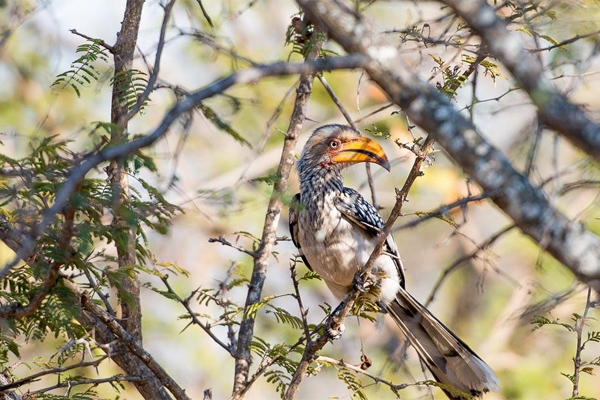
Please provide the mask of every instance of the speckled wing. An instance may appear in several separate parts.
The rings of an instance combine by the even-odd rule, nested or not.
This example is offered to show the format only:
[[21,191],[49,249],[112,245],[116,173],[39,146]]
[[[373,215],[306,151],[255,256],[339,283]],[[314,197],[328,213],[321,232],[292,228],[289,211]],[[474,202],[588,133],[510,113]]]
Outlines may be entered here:
[[[375,237],[383,230],[385,224],[382,218],[376,209],[355,190],[350,188],[344,187],[340,195],[336,198],[335,203],[336,207],[346,219]],[[401,280],[401,284],[404,288],[404,272],[398,249],[392,235],[389,235],[386,240],[384,251],[393,259],[397,266]]]
[[299,235],[298,216],[301,209],[302,205],[300,198],[300,193],[295,194],[290,202],[289,211],[289,228],[292,240],[294,244],[298,249],[300,255],[305,265],[312,271],[313,271],[304,254],[301,246],[299,240]]

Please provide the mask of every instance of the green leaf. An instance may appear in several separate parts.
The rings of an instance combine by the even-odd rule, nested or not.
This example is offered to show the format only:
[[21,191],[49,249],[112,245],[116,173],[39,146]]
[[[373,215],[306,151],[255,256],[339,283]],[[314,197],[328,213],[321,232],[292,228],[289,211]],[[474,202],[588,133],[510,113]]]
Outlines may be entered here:
[[57,79],[51,84],[51,87],[58,86],[62,89],[69,86],[75,91],[77,97],[81,97],[81,92],[80,87],[92,85],[91,83],[98,80],[100,74],[92,64],[99,60],[105,63],[109,60],[105,49],[100,45],[101,39],[88,39],[88,43],[83,44],[77,47],[76,53],[84,53],[71,64],[71,69],[57,75]]
[[563,376],[564,376],[568,379],[574,384],[575,383],[575,379],[574,375],[569,374],[561,372],[560,374]]
[[278,174],[275,172],[273,172],[261,177],[258,177],[251,180],[254,182],[261,183],[265,183],[270,186],[274,185],[274,184],[279,178]]
[[190,272],[184,268],[174,263],[170,262],[159,262],[161,263],[156,263],[156,265],[164,268],[169,271],[179,275],[183,275],[187,277],[191,276],[190,275]]
[[199,107],[206,118],[212,122],[218,129],[226,133],[231,136],[234,140],[250,148],[252,148],[251,144],[240,134],[236,131],[228,124],[220,118],[214,110],[208,106],[200,102]]
[[[459,226],[453,219],[449,214],[443,214],[441,215],[435,215],[435,218],[443,221],[455,228],[458,228]],[[427,212],[418,211],[414,214],[421,218],[425,218],[434,215],[434,214]]]

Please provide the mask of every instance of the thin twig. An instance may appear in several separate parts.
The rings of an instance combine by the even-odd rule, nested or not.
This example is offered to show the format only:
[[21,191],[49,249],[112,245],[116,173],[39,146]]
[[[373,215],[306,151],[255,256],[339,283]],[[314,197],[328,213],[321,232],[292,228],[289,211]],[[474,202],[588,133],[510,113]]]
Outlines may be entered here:
[[298,304],[299,309],[303,325],[304,333],[305,337],[308,338],[310,337],[310,331],[307,318],[308,314],[308,310],[304,308],[302,300],[299,289],[299,283],[297,279],[297,273],[296,269],[297,261],[295,260],[290,263],[290,271],[294,289],[295,293],[295,298]]
[[208,241],[210,243],[220,243],[225,246],[230,247],[234,249],[249,255],[254,258],[255,256],[256,258],[256,252],[247,249],[241,246],[236,245],[230,242],[221,235],[217,238],[209,238]]
[[371,195],[372,204],[374,208],[379,210],[381,208],[378,204],[377,201],[376,190],[374,184],[373,176],[372,175],[371,164],[367,162],[365,165],[366,172],[367,176],[367,180]]
[[115,50],[113,46],[107,44],[104,40],[93,38],[77,31],[76,29],[70,29],[69,31],[73,34],[84,38],[87,40],[92,41],[97,44],[107,49],[110,53],[114,54]]
[[230,354],[233,356],[235,355],[232,349],[226,344],[222,341],[211,331],[210,327],[205,324],[197,318],[196,314],[191,308],[189,304],[192,296],[189,297],[184,300],[175,292],[171,286],[168,281],[168,277],[165,276],[160,278],[167,288],[169,294],[171,294],[176,300],[178,302],[184,306],[188,313],[192,321],[203,329],[213,340]]
[[359,124],[363,122],[368,118],[394,106],[394,103],[388,103],[368,113],[362,117],[354,121],[356,123],[354,124]]
[[265,130],[257,144],[254,148],[252,159],[244,168],[236,184],[242,183],[246,180],[245,177],[253,164],[257,163],[257,156],[263,152],[268,140],[271,136],[273,126],[283,111],[287,99],[297,86],[299,81],[296,81],[286,92],[273,113],[265,125]]
[[422,175],[421,166],[426,159],[433,148],[434,143],[434,139],[430,136],[428,136],[423,144],[420,148],[416,153],[417,156],[406,180],[401,190],[397,193],[397,197],[400,201],[400,209],[402,208],[402,204],[407,201],[408,193],[414,182],[418,177]]
[[41,393],[43,393],[65,387],[72,388],[70,387],[81,385],[88,384],[96,386],[103,383],[116,382],[141,382],[145,379],[140,376],[134,376],[120,374],[105,378],[94,378],[71,380],[67,380],[56,384],[52,386],[28,392],[27,395],[32,397],[30,398],[36,398],[35,395]]
[[332,88],[327,81],[320,73],[317,77],[323,86],[326,90],[330,97],[344,117],[350,126],[355,129],[358,129],[357,126],[348,112]]
[[531,53],[547,51],[562,47],[568,44],[571,44],[582,39],[588,38],[594,36],[600,35],[600,30],[598,30],[593,32],[581,35],[579,34],[573,37],[543,48],[526,49]]
[[155,86],[159,73],[161,60],[165,42],[166,30],[173,6],[174,6],[176,0],[170,0],[168,4],[164,8],[164,14],[158,41],[154,65],[151,71],[146,87],[133,106],[125,113],[118,118],[118,125],[123,128],[140,110],[148,98],[151,92],[155,90]]
[[573,389],[572,394],[572,398],[578,398],[579,394],[579,382],[581,366],[581,354],[587,342],[582,343],[583,330],[586,323],[587,317],[591,302],[591,294],[592,288],[588,287],[586,302],[583,315],[579,317],[576,323],[575,329],[577,336],[577,344],[576,353],[574,359]]
[[89,367],[90,366],[96,367],[103,361],[109,357],[105,355],[97,359],[92,361],[85,362],[81,362],[67,366],[56,367],[39,372],[5,385],[0,385],[0,393],[4,392],[4,391],[22,386],[37,380],[41,377],[46,375],[62,373],[73,369]]
[[535,125],[534,140],[529,151],[527,156],[527,160],[525,168],[525,175],[530,177],[533,170],[534,162],[538,152],[539,145],[541,138],[543,127],[538,117],[535,121]]
[[431,381],[421,381],[410,383],[395,384],[392,382],[371,373],[357,366],[347,363],[342,360],[339,360],[332,358],[324,356],[319,356],[314,360],[317,362],[325,363],[343,367],[351,370],[355,372],[366,376],[370,378],[377,384],[383,384],[387,386],[398,396],[398,391],[404,389],[408,387],[414,386],[431,385]]
[[200,7],[203,15],[207,21],[210,26],[214,28],[214,25],[210,17],[203,4],[202,0],[196,0]]
[[446,204],[439,207],[435,210],[430,212],[424,213],[425,214],[418,219],[413,220],[394,228],[393,231],[394,232],[414,227],[424,222],[433,218],[437,218],[442,216],[448,213],[453,209],[459,207],[464,207],[469,203],[481,201],[487,199],[491,196],[489,193],[483,193],[483,194],[474,196],[466,197],[458,200],[452,203]]
[[87,278],[90,286],[94,293],[98,294],[104,305],[108,313],[116,317],[116,313],[109,300],[109,295],[103,292],[100,287],[97,283],[89,269],[86,269],[83,271]]
[[232,48],[224,47],[226,46],[217,42],[214,36],[198,30],[190,31],[189,32],[182,29],[177,30],[181,36],[191,36],[201,43],[206,44],[214,50],[219,53],[223,53],[231,58],[235,63],[237,67],[239,60],[251,66],[255,66],[259,65],[259,63],[245,56],[241,55]]
[[485,251],[487,249],[502,236],[514,229],[517,226],[513,224],[506,227],[490,237],[486,240],[477,246],[477,249],[470,253],[461,257],[449,266],[445,268],[439,276],[424,304],[427,308],[433,301],[437,293],[449,275],[456,271],[462,265],[472,259],[476,258],[481,251]]

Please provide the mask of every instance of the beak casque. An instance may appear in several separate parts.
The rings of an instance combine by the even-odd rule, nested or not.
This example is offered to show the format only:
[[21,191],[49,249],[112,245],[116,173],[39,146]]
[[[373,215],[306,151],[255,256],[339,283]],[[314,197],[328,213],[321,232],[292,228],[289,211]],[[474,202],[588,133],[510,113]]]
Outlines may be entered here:
[[342,148],[336,155],[332,157],[332,161],[338,163],[350,163],[371,162],[379,165],[389,171],[390,169],[390,164],[386,154],[381,146],[375,141],[366,137],[361,137],[344,143],[342,143]]

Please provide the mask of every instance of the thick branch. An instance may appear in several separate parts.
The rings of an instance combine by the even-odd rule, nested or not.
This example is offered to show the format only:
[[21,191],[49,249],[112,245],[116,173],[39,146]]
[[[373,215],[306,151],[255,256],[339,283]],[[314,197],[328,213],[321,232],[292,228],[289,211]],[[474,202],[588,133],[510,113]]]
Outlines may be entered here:
[[515,170],[506,157],[477,132],[476,128],[456,111],[448,99],[431,86],[421,80],[398,54],[396,48],[379,35],[369,22],[353,12],[350,6],[345,7],[331,0],[325,0],[317,3],[309,0],[297,0],[315,23],[319,24],[350,53],[367,55],[366,69],[371,77],[395,103],[402,107],[408,116],[431,135],[470,176],[490,195],[492,199],[521,229],[541,246],[576,274],[579,279],[600,290],[600,239],[579,223],[570,221],[562,214],[550,205],[543,192],[531,184],[527,178]]
[[[111,112],[111,123],[115,125],[111,133],[111,144],[118,144],[126,138],[127,125],[116,126],[128,110],[126,97],[131,85],[131,77],[130,72],[137,41],[143,6],[145,0],[127,0],[124,16],[113,50],[115,68],[112,87]],[[124,212],[128,207],[130,196],[128,177],[124,167],[124,158],[112,160],[107,171],[112,189],[113,226],[124,233],[122,241],[115,241],[117,252],[118,268],[133,267],[136,263],[136,229],[124,216]],[[133,339],[141,343],[142,339],[141,321],[142,317],[139,282],[136,277],[124,276],[122,282],[123,288],[129,295],[128,301],[124,301],[119,293],[123,327],[132,335]]]
[[516,34],[509,32],[504,21],[497,15],[492,7],[484,0],[463,1],[459,0],[439,0],[443,3],[453,8],[457,15],[463,19],[483,40],[487,46],[489,53],[495,57],[508,69],[519,84],[529,95],[539,111],[540,118],[546,125],[560,133],[568,140],[585,152],[598,160],[600,159],[600,126],[591,121],[582,108],[571,103],[563,94],[559,93],[545,76],[543,66],[528,52],[523,47]]
[[[311,94],[314,75],[309,72],[301,75],[295,101],[294,107],[285,139],[277,172],[277,177],[267,210],[260,244],[254,256],[254,266],[245,305],[246,310],[261,300],[261,295],[266,275],[268,264],[276,237],[276,230],[278,225],[282,207],[282,198],[288,186],[289,176],[295,162],[294,154],[297,140],[305,119],[307,104]],[[235,365],[234,394],[242,392],[248,381],[251,358],[250,345],[254,335],[254,328],[255,318],[245,314],[239,330]],[[306,58],[308,61],[317,59],[321,44],[315,44]]]
[[85,311],[89,312],[103,323],[129,350],[149,368],[152,372],[165,386],[173,394],[177,400],[190,400],[184,391],[166,372],[142,346],[136,341],[132,335],[128,332],[118,323],[114,317],[107,313],[99,307],[92,301],[87,292],[84,292],[81,297],[82,306]]

